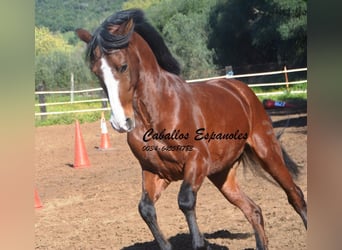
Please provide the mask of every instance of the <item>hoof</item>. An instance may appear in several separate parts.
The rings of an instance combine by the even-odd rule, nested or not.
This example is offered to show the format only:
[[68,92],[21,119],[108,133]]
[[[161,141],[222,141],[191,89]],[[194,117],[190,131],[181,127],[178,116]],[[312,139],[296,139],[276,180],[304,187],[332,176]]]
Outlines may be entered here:
[[166,247],[162,249],[164,250],[173,250],[173,249],[171,244],[167,244],[169,245],[165,246]]
[[204,246],[198,247],[194,247],[195,250],[212,250],[212,249],[209,244],[209,243],[206,242]]

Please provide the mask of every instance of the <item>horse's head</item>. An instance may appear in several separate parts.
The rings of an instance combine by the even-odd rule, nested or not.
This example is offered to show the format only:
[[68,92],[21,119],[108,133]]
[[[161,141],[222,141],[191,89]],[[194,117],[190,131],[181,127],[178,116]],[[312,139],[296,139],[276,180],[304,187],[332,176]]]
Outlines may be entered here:
[[[86,30],[80,29],[76,30],[78,37],[88,44],[87,53],[87,58],[90,63],[91,71],[95,73],[99,79],[101,84],[109,99],[112,111],[111,120],[112,126],[120,132],[128,132],[134,129],[135,123],[133,108],[133,92],[141,76],[142,69],[144,64],[144,74],[149,76],[158,75],[160,68],[173,74],[180,75],[180,67],[177,61],[171,54],[159,33],[146,20],[142,11],[137,9],[118,11],[106,19],[92,35]],[[148,82],[155,82],[152,79]]]
[[110,120],[113,128],[120,132],[129,132],[133,130],[135,126],[133,107],[133,92],[137,79],[137,70],[132,70],[137,63],[137,59],[130,52],[129,42],[133,33],[134,27],[133,19],[119,20],[114,20],[108,19],[92,34],[85,30],[81,29],[76,30],[78,37],[88,45],[87,57],[89,61],[91,70],[99,79],[102,87],[108,96],[112,111]]

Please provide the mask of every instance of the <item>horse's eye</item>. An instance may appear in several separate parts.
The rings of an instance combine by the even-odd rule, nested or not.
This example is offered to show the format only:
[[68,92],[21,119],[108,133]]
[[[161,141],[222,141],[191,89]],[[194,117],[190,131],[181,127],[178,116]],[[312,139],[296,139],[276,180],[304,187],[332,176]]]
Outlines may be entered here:
[[128,67],[128,65],[127,64],[123,64],[119,69],[119,72],[122,73],[126,72],[126,71]]

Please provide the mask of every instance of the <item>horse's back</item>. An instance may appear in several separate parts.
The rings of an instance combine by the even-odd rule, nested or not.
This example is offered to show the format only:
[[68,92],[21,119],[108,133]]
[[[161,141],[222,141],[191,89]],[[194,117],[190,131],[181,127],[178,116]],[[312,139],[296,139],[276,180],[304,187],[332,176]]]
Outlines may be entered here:
[[214,80],[210,80],[202,83],[205,85],[223,89],[226,90],[228,95],[233,95],[240,99],[250,103],[251,105],[252,103],[250,102],[254,102],[258,100],[254,93],[247,84],[238,80],[234,79],[218,79]]
[[238,110],[243,113],[250,118],[255,112],[259,112],[263,113],[264,111],[261,103],[252,90],[248,86],[248,85],[240,81],[233,79],[216,79],[214,80],[204,81],[199,83],[191,84],[192,91],[199,104],[203,103],[208,104],[215,107],[215,109],[221,106],[225,106],[225,111],[228,112],[234,110],[232,109]]

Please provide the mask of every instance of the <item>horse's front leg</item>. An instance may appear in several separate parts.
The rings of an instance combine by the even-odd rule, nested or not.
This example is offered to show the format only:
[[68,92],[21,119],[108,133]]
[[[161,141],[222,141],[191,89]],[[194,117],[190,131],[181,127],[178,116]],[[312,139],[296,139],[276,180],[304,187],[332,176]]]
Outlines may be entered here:
[[141,199],[139,203],[139,210],[140,214],[150,229],[161,250],[172,250],[172,246],[166,239],[162,233],[157,222],[157,219],[155,207],[155,203],[159,198],[162,192],[169,184],[162,179],[161,179],[156,175],[152,173],[147,171],[143,171],[142,175],[143,181],[142,180],[143,186]]
[[197,196],[197,192],[201,185],[206,175],[207,170],[205,166],[200,159],[189,162],[186,166],[185,171],[184,180],[181,186],[178,198],[179,207],[184,214],[186,218],[192,238],[192,245],[194,250],[200,250],[210,249],[200,231],[197,223],[195,209]]

